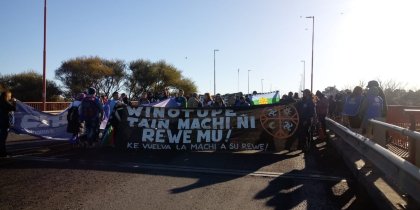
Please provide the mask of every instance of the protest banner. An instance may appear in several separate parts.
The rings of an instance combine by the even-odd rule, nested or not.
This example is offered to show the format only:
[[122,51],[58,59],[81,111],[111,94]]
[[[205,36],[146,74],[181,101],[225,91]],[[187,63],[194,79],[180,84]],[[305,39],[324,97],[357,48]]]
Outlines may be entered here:
[[284,140],[291,137],[295,133],[297,129],[299,119],[297,111],[293,106],[267,105],[263,106],[256,106],[244,108],[237,107],[221,108],[212,108],[184,109],[164,107],[126,107],[118,127],[117,136],[118,141],[128,149],[137,150],[191,150],[195,151],[210,150],[252,150],[273,151],[280,145],[284,144]]

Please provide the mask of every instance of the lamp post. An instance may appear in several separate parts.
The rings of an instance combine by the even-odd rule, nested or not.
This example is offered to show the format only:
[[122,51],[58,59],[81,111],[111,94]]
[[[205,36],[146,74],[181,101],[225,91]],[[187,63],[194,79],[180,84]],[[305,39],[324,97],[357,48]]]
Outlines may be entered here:
[[311,67],[311,92],[313,92],[313,62],[314,58],[313,60],[314,54],[314,27],[315,17],[313,16],[309,16],[305,18],[308,18],[312,19],[312,52]]
[[239,67],[237,71],[238,73],[238,93],[239,91],[239,83],[240,85],[239,74],[240,70]]
[[216,95],[216,52],[220,50],[216,49],[214,49],[214,95]]
[[261,79],[261,86],[262,90],[261,88],[261,93],[265,92],[263,90],[263,80],[265,79]]
[[305,65],[306,67],[305,62],[305,60],[301,60],[302,63],[303,61],[303,68],[304,66],[303,71],[304,69],[303,73],[304,71],[303,76],[303,91],[305,88],[306,79],[305,81],[306,75]]
[[249,72],[252,70],[248,70],[248,95],[249,93]]
[[44,0],[44,35],[43,40],[44,38],[43,49],[43,72],[42,97],[42,110],[45,111],[46,111],[46,24],[47,6],[47,0]]

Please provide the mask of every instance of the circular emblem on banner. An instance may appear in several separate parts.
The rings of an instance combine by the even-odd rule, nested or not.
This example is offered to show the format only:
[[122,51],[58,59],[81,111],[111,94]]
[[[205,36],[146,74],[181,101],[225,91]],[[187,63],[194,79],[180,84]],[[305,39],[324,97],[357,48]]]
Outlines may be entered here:
[[263,128],[267,132],[274,137],[281,139],[285,139],[292,136],[296,131],[298,127],[299,122],[299,118],[298,113],[294,106],[283,105],[285,106],[277,106],[269,107],[265,108],[262,112],[262,116],[260,116],[260,120]]

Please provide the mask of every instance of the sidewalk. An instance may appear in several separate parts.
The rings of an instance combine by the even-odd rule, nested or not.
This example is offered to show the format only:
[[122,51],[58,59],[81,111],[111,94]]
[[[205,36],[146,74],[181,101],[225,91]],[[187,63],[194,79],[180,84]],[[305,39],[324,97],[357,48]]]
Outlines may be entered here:
[[41,138],[32,136],[23,134],[24,135],[20,135],[15,133],[11,131],[10,130],[8,137],[6,141],[6,145],[9,142],[18,142],[22,141],[39,140],[43,138]]

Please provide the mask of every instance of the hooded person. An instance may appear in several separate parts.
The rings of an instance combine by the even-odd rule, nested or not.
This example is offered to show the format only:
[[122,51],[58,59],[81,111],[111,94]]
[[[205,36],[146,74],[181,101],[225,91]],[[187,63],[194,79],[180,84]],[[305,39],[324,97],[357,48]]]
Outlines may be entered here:
[[383,106],[382,110],[381,115],[382,118],[386,118],[387,114],[387,103],[385,95],[383,91],[378,82],[379,81],[373,80],[368,82],[367,88],[376,87],[378,89],[378,93],[380,97],[381,97],[383,102]]

